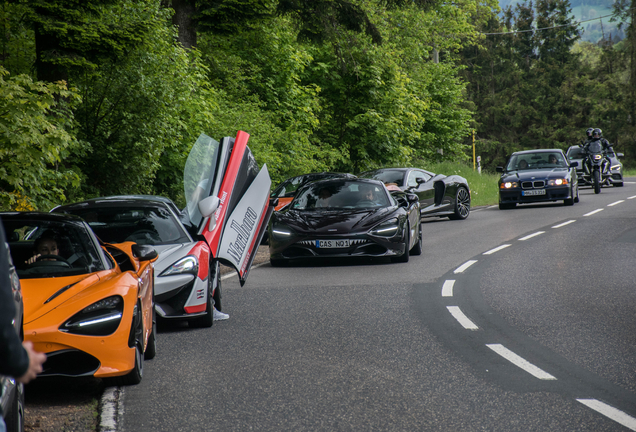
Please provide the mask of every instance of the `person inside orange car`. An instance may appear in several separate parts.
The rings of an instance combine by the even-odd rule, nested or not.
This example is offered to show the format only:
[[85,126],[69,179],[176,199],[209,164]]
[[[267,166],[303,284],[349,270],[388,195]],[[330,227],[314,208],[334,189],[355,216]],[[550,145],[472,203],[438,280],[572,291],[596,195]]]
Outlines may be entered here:
[[55,238],[56,237],[54,232],[50,230],[46,230],[35,242],[34,247],[35,251],[33,256],[26,261],[26,264],[32,264],[36,262],[39,258],[45,256],[40,260],[45,260],[52,261],[56,260],[52,255],[56,256],[60,256],[59,250],[57,242]]

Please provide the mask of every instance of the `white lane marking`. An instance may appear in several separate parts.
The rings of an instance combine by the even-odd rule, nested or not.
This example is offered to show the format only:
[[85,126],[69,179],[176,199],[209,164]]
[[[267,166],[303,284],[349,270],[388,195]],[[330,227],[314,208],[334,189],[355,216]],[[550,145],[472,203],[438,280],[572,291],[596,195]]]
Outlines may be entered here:
[[636,198],[636,196],[632,196],[627,198],[628,199],[631,199],[629,200]]
[[[238,274],[235,270],[232,270],[231,272],[221,277],[220,279],[223,280],[239,275]],[[256,265],[252,265],[250,269],[255,269],[269,262],[270,261],[267,261]]]
[[462,312],[458,306],[447,306],[447,308],[451,314],[465,329],[472,330],[477,330],[480,328],[475,324]]
[[554,228],[560,228],[569,224],[576,222],[576,220],[570,220],[568,221],[551,227]]
[[605,209],[597,209],[593,211],[583,215],[584,216],[589,216],[595,214],[604,210]]
[[476,260],[469,260],[456,269],[454,271],[455,274],[460,273],[462,273],[472,265],[478,261]]
[[609,207],[611,207],[621,203],[625,201],[624,200],[620,200],[618,201],[617,201],[613,203],[606,205]]
[[500,246],[483,253],[483,255],[489,255],[511,246],[510,244],[505,244]]
[[636,431],[636,418],[632,417],[625,413],[609,405],[594,399],[575,399],[579,402],[607,417],[632,430]]
[[101,399],[101,409],[100,418],[101,418],[99,430],[105,432],[115,432],[117,429],[117,420],[120,402],[119,402],[122,391],[123,393],[123,388],[119,387],[109,387],[105,389]]
[[511,351],[500,344],[486,344],[486,346],[517,366],[539,379],[546,380],[556,380],[556,378],[548,373],[539,368]]
[[535,233],[534,233],[519,239],[519,241],[524,241],[534,237],[542,234],[546,232],[544,231],[540,231]]
[[441,292],[442,297],[452,297],[453,295],[453,288],[455,281],[456,280],[446,280],[443,285],[442,290],[442,294]]

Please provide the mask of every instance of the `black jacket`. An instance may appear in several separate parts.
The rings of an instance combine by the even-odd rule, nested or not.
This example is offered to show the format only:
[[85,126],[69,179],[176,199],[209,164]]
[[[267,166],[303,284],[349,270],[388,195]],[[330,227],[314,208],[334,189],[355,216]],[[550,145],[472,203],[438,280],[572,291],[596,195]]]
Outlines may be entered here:
[[13,325],[13,320],[15,316],[16,312],[10,278],[9,274],[8,247],[3,226],[0,220],[0,374],[18,378],[25,374],[29,366],[29,358]]

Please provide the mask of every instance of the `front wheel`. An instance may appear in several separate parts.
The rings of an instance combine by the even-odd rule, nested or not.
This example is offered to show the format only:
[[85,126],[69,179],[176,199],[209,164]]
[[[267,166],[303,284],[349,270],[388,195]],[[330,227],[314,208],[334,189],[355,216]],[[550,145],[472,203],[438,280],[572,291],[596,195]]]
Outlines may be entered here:
[[406,235],[404,252],[401,256],[393,257],[392,258],[392,262],[408,263],[409,259],[409,244],[408,244],[410,233],[410,226],[407,225],[407,231]]
[[599,194],[601,191],[600,177],[600,173],[598,170],[594,170],[593,175],[594,194]]
[[575,198],[574,189],[572,186],[571,191],[571,197],[567,199],[564,200],[564,205],[567,206],[572,206],[575,202]]
[[421,225],[420,227],[418,235],[418,240],[417,242],[410,251],[410,255],[417,256],[421,255],[422,251],[422,236]]
[[464,187],[459,187],[456,194],[455,203],[455,208],[454,213],[448,219],[455,220],[464,220],[469,216],[470,212],[470,206],[471,204],[469,191]]

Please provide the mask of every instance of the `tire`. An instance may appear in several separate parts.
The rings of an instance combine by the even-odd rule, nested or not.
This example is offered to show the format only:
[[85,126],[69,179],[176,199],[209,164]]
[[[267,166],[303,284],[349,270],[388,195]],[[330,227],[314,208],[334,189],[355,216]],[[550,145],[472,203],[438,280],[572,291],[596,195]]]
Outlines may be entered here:
[[[214,292],[213,297],[214,302],[214,306],[218,311],[222,311],[221,292],[221,282],[220,275],[221,274],[217,274],[217,287]],[[218,273],[218,269],[217,272]]]
[[138,314],[137,316],[134,330],[135,334],[135,363],[133,369],[126,375],[119,377],[113,378],[113,384],[119,386],[136,385],[140,383],[143,377],[143,363],[144,359],[143,344],[143,336],[144,334],[141,304],[138,304]]
[[[409,250],[408,243],[405,243],[405,249],[404,253],[400,256],[393,257],[391,258],[392,262],[406,263],[409,262]],[[410,234],[410,227],[411,226],[407,225],[407,232],[409,236]],[[408,238],[404,241],[408,242]]]
[[153,309],[152,328],[151,332],[148,338],[146,349],[144,353],[144,360],[149,360],[153,359],[156,355],[157,350],[156,343],[156,331],[157,333],[156,326],[157,328],[156,319],[156,312],[153,304]]
[[464,187],[460,186],[457,191],[455,199],[455,209],[453,215],[449,216],[449,219],[454,220],[464,220],[469,216],[470,212],[470,194],[468,190]]
[[577,183],[576,194],[576,195],[574,199],[574,203],[578,203],[580,201],[579,196],[579,190],[578,185]]
[[565,199],[564,201],[564,205],[567,206],[571,206],[574,204],[575,200],[574,191],[572,187],[571,190],[571,198]]
[[422,237],[421,224],[420,227],[418,234],[418,239],[417,243],[413,246],[409,253],[411,254],[409,255],[417,256],[421,255],[422,251]]
[[601,191],[600,178],[600,174],[598,170],[595,170],[593,173],[593,180],[594,192],[595,194],[599,194]]
[[516,203],[499,203],[499,209],[502,210],[514,209],[516,207]]
[[213,298],[211,277],[208,275],[208,290],[206,304],[206,314],[200,317],[189,321],[189,326],[195,328],[210,328],[213,324],[213,314],[214,302]]
[[14,396],[9,413],[5,413],[6,432],[24,432],[24,420],[25,416],[24,409],[24,389],[23,384],[15,382]]

